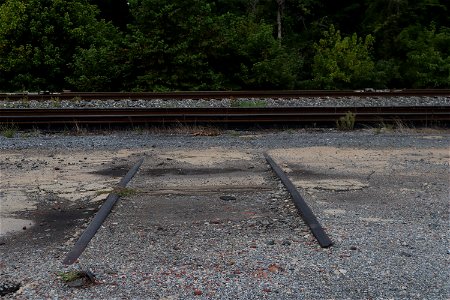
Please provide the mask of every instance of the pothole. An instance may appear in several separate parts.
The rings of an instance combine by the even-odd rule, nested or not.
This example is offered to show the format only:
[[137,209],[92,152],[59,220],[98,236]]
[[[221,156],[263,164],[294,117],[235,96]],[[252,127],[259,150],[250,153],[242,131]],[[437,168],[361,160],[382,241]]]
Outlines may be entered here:
[[0,296],[5,296],[7,295],[15,292],[18,291],[21,285],[18,283],[13,282],[9,281],[4,281],[6,282],[0,282]]

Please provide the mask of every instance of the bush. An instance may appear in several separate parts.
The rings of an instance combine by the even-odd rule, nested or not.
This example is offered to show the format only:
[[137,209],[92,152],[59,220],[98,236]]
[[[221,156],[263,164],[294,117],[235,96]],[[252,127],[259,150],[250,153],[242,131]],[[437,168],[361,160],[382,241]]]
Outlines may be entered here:
[[371,46],[374,42],[374,38],[370,35],[367,35],[364,40],[355,33],[351,36],[342,38],[339,30],[335,30],[334,26],[331,26],[329,30],[324,32],[324,36],[319,42],[314,44],[316,53],[313,60],[313,83],[316,88],[332,89],[355,88],[363,88],[371,84],[375,76],[375,65],[370,55]]

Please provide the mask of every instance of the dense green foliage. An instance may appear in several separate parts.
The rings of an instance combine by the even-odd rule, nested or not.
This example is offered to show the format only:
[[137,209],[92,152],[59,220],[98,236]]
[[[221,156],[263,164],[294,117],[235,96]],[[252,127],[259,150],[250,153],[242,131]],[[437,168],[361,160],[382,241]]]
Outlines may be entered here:
[[273,0],[269,1],[219,0],[169,0],[165,1],[149,0],[0,0],[0,91],[42,90],[115,91],[222,90],[257,89],[300,89],[309,88],[346,89],[370,87],[379,88],[450,88],[450,14],[444,0],[379,0],[353,1]]
[[345,87],[350,84],[355,87],[359,88],[370,85],[375,80],[375,65],[370,55],[370,51],[374,40],[371,35],[366,36],[364,40],[362,38],[358,38],[356,32],[351,36],[342,38],[340,32],[335,30],[332,25],[329,31],[324,33],[324,38],[320,39],[319,43],[314,45],[315,51],[315,55],[313,61],[313,81],[315,86],[319,88],[331,89]]
[[[97,8],[86,1],[42,0],[27,0],[25,1],[5,1],[0,8],[0,83],[3,90],[41,89],[58,90],[67,85],[79,69],[87,66],[76,65],[82,58],[87,50],[108,48],[110,43],[116,43],[112,38],[120,33],[110,24],[96,20]],[[98,69],[94,71],[97,77],[105,71]],[[89,69],[86,74],[80,76],[89,76]]]

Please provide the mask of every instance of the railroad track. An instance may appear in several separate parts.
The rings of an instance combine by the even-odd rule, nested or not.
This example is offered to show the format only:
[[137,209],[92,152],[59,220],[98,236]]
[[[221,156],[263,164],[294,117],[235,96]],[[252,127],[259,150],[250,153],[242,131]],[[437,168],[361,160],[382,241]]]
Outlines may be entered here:
[[18,100],[25,98],[29,100],[49,100],[53,98],[58,98],[62,100],[71,99],[91,100],[94,99],[157,99],[205,99],[228,98],[290,98],[313,97],[368,97],[387,96],[391,97],[414,96],[450,96],[450,89],[437,89],[433,90],[425,89],[414,89],[408,90],[404,89],[390,90],[380,90],[366,89],[364,90],[343,90],[339,91],[319,90],[290,90],[284,91],[280,90],[272,91],[191,91],[169,92],[142,92],[138,93],[118,92],[92,92],[88,93],[82,92],[69,92],[55,93],[47,92],[31,93],[27,92],[19,93],[0,93],[0,100]]
[[355,123],[373,123],[391,121],[424,122],[439,122],[446,123],[450,121],[450,106],[424,106],[402,107],[275,107],[253,108],[107,108],[41,109],[0,109],[0,123],[6,124],[29,125],[56,124],[140,124],[144,123],[155,124],[188,123],[194,124],[205,123],[245,123],[249,124],[256,123],[333,123],[350,112],[355,115]]

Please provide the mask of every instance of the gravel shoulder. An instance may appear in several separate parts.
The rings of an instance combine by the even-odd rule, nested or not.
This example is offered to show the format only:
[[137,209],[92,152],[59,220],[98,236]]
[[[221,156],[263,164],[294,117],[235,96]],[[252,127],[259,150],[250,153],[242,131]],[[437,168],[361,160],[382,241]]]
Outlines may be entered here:
[[[20,282],[22,286],[18,292],[7,295],[6,299],[271,299],[446,299],[450,298],[449,281],[449,157],[450,135],[449,130],[395,132],[378,134],[370,130],[348,132],[295,130],[291,131],[226,132],[214,137],[126,132],[86,136],[40,135],[26,138],[0,139],[1,217],[31,220],[35,225],[15,233],[0,236],[0,282]],[[145,157],[145,162],[129,186],[129,193],[122,197],[77,263],[67,268],[60,263],[107,194],[110,189],[139,157]],[[326,250],[319,247],[293,206],[289,196],[264,160],[263,151],[268,151],[296,185],[335,244]],[[97,276],[98,284],[76,288],[67,286],[59,277],[58,272],[89,269]],[[13,191],[29,202],[27,207],[6,212],[3,200]]]
[[44,109],[71,108],[168,108],[189,108],[212,107],[216,108],[227,107],[293,107],[310,106],[314,107],[327,106],[357,107],[384,106],[450,106],[450,96],[403,96],[389,97],[385,96],[367,97],[350,97],[322,97],[278,98],[248,98],[194,99],[152,99],[151,101],[143,99],[105,100],[83,100],[79,99],[67,100],[60,100],[57,96],[52,100],[42,101],[30,100],[26,99],[20,100],[0,100],[0,108],[40,108]]

